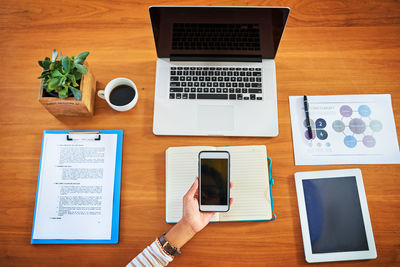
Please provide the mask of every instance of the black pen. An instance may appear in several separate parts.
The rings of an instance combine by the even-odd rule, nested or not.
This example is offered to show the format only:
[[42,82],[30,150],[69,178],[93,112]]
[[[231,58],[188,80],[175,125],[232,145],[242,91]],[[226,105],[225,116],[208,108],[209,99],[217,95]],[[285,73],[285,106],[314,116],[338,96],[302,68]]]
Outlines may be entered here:
[[305,113],[306,119],[306,126],[308,131],[308,135],[310,140],[313,138],[312,131],[310,123],[309,112],[309,107],[307,97],[305,94],[303,100]]

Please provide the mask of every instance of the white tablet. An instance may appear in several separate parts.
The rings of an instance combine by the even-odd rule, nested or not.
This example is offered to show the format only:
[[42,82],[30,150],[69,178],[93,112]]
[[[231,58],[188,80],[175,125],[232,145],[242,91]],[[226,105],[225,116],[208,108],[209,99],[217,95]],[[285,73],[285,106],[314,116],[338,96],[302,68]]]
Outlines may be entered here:
[[359,169],[304,172],[295,173],[295,180],[299,210],[304,248],[306,261],[310,263],[320,262],[373,259],[377,257],[374,239],[361,172]]

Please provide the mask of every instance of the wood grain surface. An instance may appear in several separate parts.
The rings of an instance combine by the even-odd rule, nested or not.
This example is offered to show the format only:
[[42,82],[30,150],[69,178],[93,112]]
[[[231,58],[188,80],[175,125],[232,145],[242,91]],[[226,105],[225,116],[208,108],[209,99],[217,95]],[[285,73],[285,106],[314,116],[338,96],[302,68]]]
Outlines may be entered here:
[[[278,218],[272,222],[215,223],[208,226],[182,249],[182,255],[175,259],[171,266],[284,266],[307,265],[304,255],[293,173],[299,171],[320,170],[357,167],[362,171],[378,256],[377,260],[338,263],[329,265],[400,265],[400,165],[295,166],[294,161],[288,101],[288,95],[355,94],[374,93],[391,94],[398,134],[400,122],[400,1],[291,1],[213,1],[212,5],[289,6],[291,13],[276,59],[279,119],[279,137],[273,138],[187,137],[155,136],[152,132],[156,56],[148,10],[149,5],[211,5],[207,1],[105,1],[28,1],[2,0],[0,6],[0,266],[124,266],[158,235],[171,227],[165,223],[164,166],[164,150],[170,146],[211,145],[266,145],[273,162],[273,175],[275,182],[273,188],[274,208]],[[116,245],[30,245],[31,234],[43,130],[57,130],[80,129],[124,129],[122,172],[120,242]],[[127,77],[134,81],[139,88],[139,102],[133,110],[122,113],[112,110],[102,99],[96,98],[95,115],[91,118],[54,118],[38,101],[40,67],[36,62],[49,55],[54,48],[62,51],[64,55],[75,55],[83,51],[91,51],[88,58],[97,81],[97,89],[102,89],[114,77]]]

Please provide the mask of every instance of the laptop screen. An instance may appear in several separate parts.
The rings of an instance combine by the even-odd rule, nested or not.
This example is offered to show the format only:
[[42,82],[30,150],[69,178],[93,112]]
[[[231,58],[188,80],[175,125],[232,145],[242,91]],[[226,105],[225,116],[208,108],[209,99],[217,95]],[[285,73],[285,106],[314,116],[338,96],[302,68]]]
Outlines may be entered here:
[[242,56],[249,57],[259,57],[271,59],[275,58],[279,44],[287,19],[289,12],[289,8],[253,7],[158,7],[150,7],[150,14],[158,57],[162,58],[166,58],[174,56],[207,56],[211,57],[216,56],[238,57]]

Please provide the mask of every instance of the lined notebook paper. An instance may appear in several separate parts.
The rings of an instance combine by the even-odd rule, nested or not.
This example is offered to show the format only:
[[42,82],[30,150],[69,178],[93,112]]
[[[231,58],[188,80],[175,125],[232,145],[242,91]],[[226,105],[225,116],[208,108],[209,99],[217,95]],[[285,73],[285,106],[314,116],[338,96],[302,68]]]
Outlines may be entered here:
[[229,212],[223,213],[216,213],[211,221],[217,222],[238,221],[247,221],[272,220],[272,212],[268,172],[267,155],[267,151],[265,146],[243,146],[221,147],[198,146],[194,147],[171,147],[166,150],[166,175],[165,179],[166,187],[166,223],[176,223],[182,218],[182,199],[198,175],[198,155],[200,151],[207,150],[229,151],[231,159],[231,180],[233,187],[230,192],[230,196],[234,198],[234,201],[230,208]]

